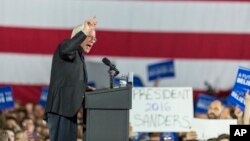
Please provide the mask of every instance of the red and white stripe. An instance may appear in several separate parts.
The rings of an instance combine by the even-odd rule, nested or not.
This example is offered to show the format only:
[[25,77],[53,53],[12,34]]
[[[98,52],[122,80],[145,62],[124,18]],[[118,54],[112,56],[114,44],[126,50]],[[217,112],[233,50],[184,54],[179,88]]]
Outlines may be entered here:
[[17,99],[23,98],[27,101],[34,101],[38,100],[40,92],[40,86],[44,85],[48,85],[51,65],[52,54],[59,42],[69,37],[72,27],[81,23],[87,18],[96,16],[98,20],[97,36],[98,40],[91,53],[88,57],[89,60],[94,60],[100,63],[103,56],[111,57],[123,73],[131,71],[140,76],[147,86],[152,86],[153,82],[148,82],[146,68],[148,64],[168,59],[174,59],[176,68],[176,78],[164,79],[160,81],[160,86],[190,86],[197,90],[205,90],[204,81],[206,80],[218,89],[223,90],[227,90],[233,86],[236,73],[238,66],[250,67],[250,53],[249,49],[250,43],[250,15],[249,17],[250,4],[247,0],[209,1],[149,1],[124,1],[126,0],[114,1],[103,0],[95,1],[61,1],[45,0],[41,1],[27,0],[18,1],[10,0],[0,0],[0,84],[5,85],[14,85],[14,94]]

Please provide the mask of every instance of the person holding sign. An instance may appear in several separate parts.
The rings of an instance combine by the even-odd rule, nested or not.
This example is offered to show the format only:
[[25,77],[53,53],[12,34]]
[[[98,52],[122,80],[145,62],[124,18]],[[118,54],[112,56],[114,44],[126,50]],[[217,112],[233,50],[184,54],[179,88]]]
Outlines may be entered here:
[[248,125],[250,124],[250,94],[248,90],[247,93],[245,95],[245,107],[244,112],[239,108],[241,107],[236,106],[235,109],[234,114],[235,114],[237,118],[238,124],[243,125],[241,124]]
[[48,93],[47,102],[45,108],[45,118],[48,122],[49,131],[50,135],[50,141],[77,141],[77,113],[81,106],[84,102],[84,95],[86,91],[92,91],[96,89],[87,85],[88,80],[85,62],[85,54],[89,53],[93,46],[96,41],[96,34],[95,29],[97,22],[96,18],[94,17],[87,20],[82,24],[73,29],[71,39],[64,40],[58,47],[55,52],[53,56],[50,83]]

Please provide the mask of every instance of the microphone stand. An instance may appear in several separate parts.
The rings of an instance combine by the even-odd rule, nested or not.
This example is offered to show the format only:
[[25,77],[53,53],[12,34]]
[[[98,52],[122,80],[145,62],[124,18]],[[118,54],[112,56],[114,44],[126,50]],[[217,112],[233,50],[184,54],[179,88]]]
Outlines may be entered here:
[[110,69],[108,71],[110,79],[110,87],[112,90],[113,86],[114,77],[119,74],[119,71],[116,71],[110,67]]
[[110,79],[110,87],[112,90],[113,86],[113,83],[115,75],[115,71],[110,68],[108,71]]

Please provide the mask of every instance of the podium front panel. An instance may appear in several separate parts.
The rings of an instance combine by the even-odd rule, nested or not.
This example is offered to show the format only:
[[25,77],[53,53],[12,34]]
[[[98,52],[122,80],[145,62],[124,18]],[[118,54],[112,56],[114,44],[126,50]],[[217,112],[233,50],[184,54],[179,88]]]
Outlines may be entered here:
[[129,117],[129,110],[90,110],[90,108],[87,112],[87,124],[86,137],[86,141],[128,141],[129,139],[129,123],[128,125]]

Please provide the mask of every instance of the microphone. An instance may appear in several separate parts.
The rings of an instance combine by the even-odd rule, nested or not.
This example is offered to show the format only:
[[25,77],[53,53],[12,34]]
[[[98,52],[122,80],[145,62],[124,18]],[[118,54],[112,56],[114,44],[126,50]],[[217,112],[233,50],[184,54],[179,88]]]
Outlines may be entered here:
[[109,59],[105,57],[102,59],[102,62],[106,65],[110,67],[110,70],[114,70],[116,73],[117,76],[119,74],[119,72],[115,65],[111,63]]

